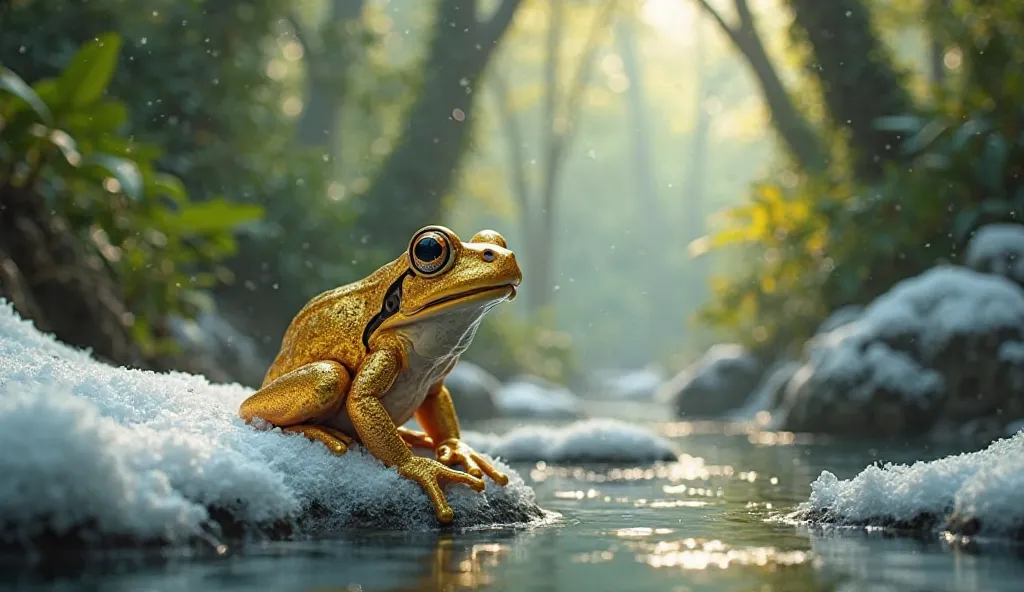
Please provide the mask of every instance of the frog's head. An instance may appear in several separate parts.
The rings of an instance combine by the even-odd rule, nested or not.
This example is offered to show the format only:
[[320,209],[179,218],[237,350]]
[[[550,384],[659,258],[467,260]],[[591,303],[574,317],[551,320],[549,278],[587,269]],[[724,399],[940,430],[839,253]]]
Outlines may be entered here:
[[413,235],[406,254],[396,262],[396,277],[384,296],[383,304],[373,329],[391,329],[442,316],[460,315],[463,311],[467,317],[478,317],[501,301],[513,299],[522,280],[522,274],[513,252],[507,248],[504,238],[493,230],[481,230],[468,242],[462,242],[456,234],[446,227],[434,225],[422,228]]

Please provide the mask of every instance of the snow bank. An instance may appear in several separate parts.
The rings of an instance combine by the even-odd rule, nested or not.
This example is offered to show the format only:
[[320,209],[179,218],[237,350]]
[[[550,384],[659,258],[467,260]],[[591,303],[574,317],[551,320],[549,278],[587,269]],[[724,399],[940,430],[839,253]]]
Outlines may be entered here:
[[520,377],[505,384],[497,391],[496,402],[503,415],[514,417],[547,418],[576,418],[583,415],[581,402],[577,396],[567,389],[535,377]]
[[713,346],[698,360],[661,386],[655,396],[657,400],[672,403],[680,417],[700,417],[717,416],[742,407],[761,378],[761,364],[745,347],[734,344],[718,344]]
[[671,442],[639,426],[615,420],[605,419],[596,419],[577,422],[558,428],[534,426],[519,427],[502,436],[469,432],[464,434],[464,439],[473,447],[508,462],[530,462],[543,461],[555,464],[582,463],[642,463],[676,459],[678,454]]
[[[432,507],[418,485],[401,478],[358,446],[342,457],[333,456],[323,446],[276,430],[264,433],[244,424],[235,414],[239,403],[252,392],[237,385],[211,385],[202,377],[179,373],[163,374],[109,367],[36,331],[30,323],[20,320],[7,303],[0,303],[0,473],[0,537],[16,545],[46,534],[80,539],[92,536],[181,542],[205,532],[219,533],[210,509],[222,520],[266,531],[273,525],[315,535],[346,527],[431,529],[437,526]],[[510,484],[503,488],[489,481],[482,495],[460,484],[449,487],[448,498],[455,512],[455,527],[529,522],[545,516],[535,504],[533,492],[517,474],[498,463],[510,475]]]
[[813,484],[809,500],[800,506],[791,517],[797,520],[845,525],[866,525],[924,530],[935,528],[951,529],[969,535],[1024,537],[1024,431],[1008,439],[996,441],[984,450],[949,457],[929,462],[918,462],[911,466],[901,465],[870,466],[852,479],[840,480],[830,472],[824,471]]
[[968,244],[964,255],[966,265],[975,270],[1005,276],[1017,282],[1024,282],[1024,226],[1017,224],[999,223],[987,225],[979,229]]
[[991,414],[1000,409],[1014,417],[1021,413],[1013,385],[1021,382],[1022,365],[1017,354],[1024,351],[1024,290],[1005,278],[979,273],[963,267],[936,267],[923,274],[903,281],[869,305],[858,319],[814,338],[807,346],[803,365],[788,383],[783,413],[787,415],[787,429],[833,432],[876,430],[887,435],[928,431],[944,413],[957,422]]

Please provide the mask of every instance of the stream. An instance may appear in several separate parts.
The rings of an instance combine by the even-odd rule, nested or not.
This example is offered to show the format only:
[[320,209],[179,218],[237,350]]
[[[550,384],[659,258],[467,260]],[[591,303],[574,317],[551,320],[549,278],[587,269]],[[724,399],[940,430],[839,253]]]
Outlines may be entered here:
[[[638,591],[918,591],[1019,590],[1024,577],[1024,562],[1011,547],[986,547],[980,552],[953,548],[935,537],[901,538],[859,529],[813,529],[789,524],[779,518],[807,498],[811,483],[824,468],[846,479],[873,462],[928,460],[958,451],[923,444],[869,447],[863,443],[810,440],[786,433],[752,432],[735,425],[658,421],[659,413],[646,408],[604,405],[602,412],[640,423],[672,439],[684,454],[678,462],[650,467],[609,466],[555,467],[542,463],[513,465],[535,489],[540,505],[562,515],[554,523],[528,529],[497,529],[452,533],[411,533],[346,532],[327,540],[252,543],[223,552],[157,551],[62,553],[31,564],[10,556],[2,561],[0,589],[30,590],[174,591],[178,590],[389,591],[407,590]],[[500,433],[514,424],[506,420],[467,427]]]

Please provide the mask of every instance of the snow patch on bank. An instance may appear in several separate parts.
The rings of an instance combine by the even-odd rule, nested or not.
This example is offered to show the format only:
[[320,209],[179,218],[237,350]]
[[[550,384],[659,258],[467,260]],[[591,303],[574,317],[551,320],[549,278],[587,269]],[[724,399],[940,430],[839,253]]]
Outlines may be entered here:
[[992,536],[1019,535],[1024,525],[1024,431],[1009,438],[997,441],[984,450],[952,456],[928,462],[921,461],[912,465],[894,464],[868,467],[852,479],[840,480],[832,472],[824,471],[813,484],[809,500],[800,506],[792,517],[799,520],[837,524],[890,526],[963,524],[974,519],[981,534]]
[[611,419],[596,419],[576,422],[562,427],[525,426],[514,429],[504,435],[486,434],[467,432],[462,436],[472,447],[508,462],[530,462],[543,461],[555,464],[580,463],[642,463],[677,459],[678,453],[670,441],[639,426]]
[[[18,317],[9,304],[0,301],[0,460],[0,535],[11,543],[46,533],[61,535],[85,529],[90,534],[179,542],[212,528],[208,508],[226,509],[235,520],[251,525],[287,520],[313,534],[351,526],[403,529],[436,529],[432,506],[418,485],[398,476],[359,446],[338,458],[321,445],[297,436],[258,431],[237,417],[238,406],[252,391],[237,385],[211,385],[202,377],[179,373],[162,374],[110,367],[39,332]],[[489,481],[482,495],[462,485],[449,486],[448,497],[456,516],[455,527],[518,523],[541,519],[544,515],[534,502],[534,493],[515,472],[497,463],[511,478],[506,488]]]

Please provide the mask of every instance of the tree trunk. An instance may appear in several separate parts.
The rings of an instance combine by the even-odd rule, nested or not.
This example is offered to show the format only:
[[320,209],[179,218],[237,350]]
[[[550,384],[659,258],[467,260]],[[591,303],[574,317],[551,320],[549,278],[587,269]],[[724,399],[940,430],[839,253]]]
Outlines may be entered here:
[[324,145],[333,163],[337,163],[340,150],[340,130],[341,112],[348,84],[347,76],[349,68],[354,61],[357,48],[349,30],[352,23],[361,17],[365,0],[332,0],[329,5],[326,22],[320,36],[324,43],[324,49],[318,52],[305,37],[296,21],[292,21],[306,56],[307,71],[306,102],[305,108],[297,127],[297,139],[302,144],[310,146]]
[[889,52],[877,35],[871,23],[869,10],[861,0],[787,0],[793,11],[798,29],[806,35],[813,52],[813,71],[819,82],[829,116],[835,126],[849,131],[849,142],[853,158],[853,171],[858,178],[868,182],[880,179],[885,163],[897,158],[900,137],[894,132],[876,129],[876,122],[880,117],[907,114],[913,110],[912,101],[893,65]]
[[131,320],[117,287],[98,257],[90,257],[63,218],[47,209],[41,196],[29,190],[6,185],[0,188],[0,265],[3,269],[0,294],[13,302],[21,316],[32,321],[40,331],[52,333],[61,341],[72,346],[92,349],[94,357],[111,363],[139,368],[149,367],[132,339],[129,328]]
[[[698,21],[695,25],[695,41],[694,52],[697,86],[696,90],[695,121],[691,139],[690,159],[683,185],[688,214],[685,223],[686,241],[693,241],[705,235],[704,212],[704,196],[709,133],[713,117],[707,108],[707,103],[714,90],[709,85],[707,69],[706,46],[702,24]],[[706,257],[699,257],[692,261],[696,276],[703,279],[699,282],[694,282],[695,289],[703,290],[707,283]]]
[[393,251],[396,246],[404,246],[416,229],[440,221],[443,212],[442,201],[455,180],[459,163],[467,145],[473,116],[474,89],[501,37],[508,27],[521,0],[503,0],[489,21],[477,20],[476,0],[440,0],[436,27],[427,54],[422,90],[408,111],[404,133],[376,176],[374,183],[360,199],[361,210],[356,232],[367,241]]
[[813,127],[794,105],[775,69],[761,39],[746,0],[734,0],[735,9],[739,17],[739,24],[731,25],[705,0],[697,0],[700,7],[713,19],[734,45],[745,57],[760,87],[771,118],[773,127],[780,136],[786,148],[801,169],[811,172],[823,171],[827,165],[827,152],[821,139]]
[[644,344],[648,351],[636,353],[648,360],[656,355],[655,349],[664,342],[667,332],[677,334],[681,328],[665,321],[665,310],[678,310],[678,303],[673,301],[672,289],[677,282],[665,272],[669,267],[665,257],[671,234],[664,223],[666,219],[659,202],[653,155],[651,149],[651,129],[646,96],[644,92],[644,75],[637,54],[635,24],[631,19],[623,18],[616,23],[616,35],[624,70],[629,82],[625,95],[632,146],[631,150],[633,179],[640,207],[633,210],[638,218],[636,228],[649,239],[646,243],[649,247],[637,253],[653,264],[647,276],[642,281],[647,285],[647,297],[650,303],[647,309],[646,338],[638,342]]

